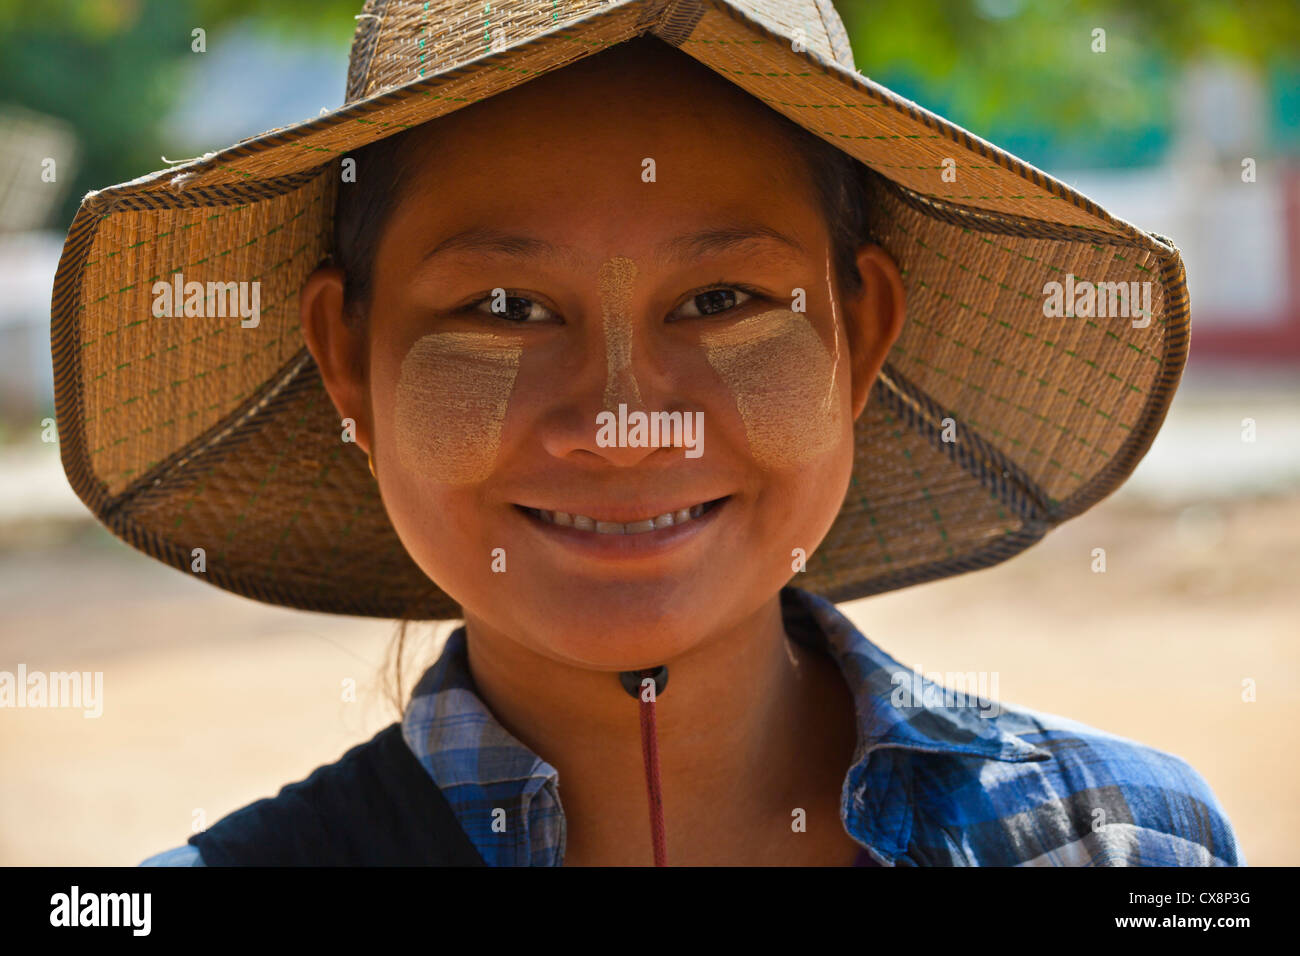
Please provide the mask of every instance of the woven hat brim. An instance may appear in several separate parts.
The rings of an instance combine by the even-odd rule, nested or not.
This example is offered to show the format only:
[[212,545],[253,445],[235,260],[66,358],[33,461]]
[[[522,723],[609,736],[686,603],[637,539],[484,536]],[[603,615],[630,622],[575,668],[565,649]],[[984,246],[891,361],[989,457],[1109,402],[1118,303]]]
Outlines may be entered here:
[[[852,71],[843,43],[828,56],[790,48],[795,25],[758,17],[723,0],[632,2],[599,10],[519,45],[364,99],[319,119],[249,139],[200,161],[87,195],[73,222],[56,276],[52,306],[52,347],[63,466],[74,489],[101,522],[133,546],[189,573],[203,548],[205,581],[246,596],[295,608],[372,616],[454,617],[460,610],[408,558],[389,523],[362,454],[340,441],[340,424],[300,335],[296,297],[304,279],[329,252],[338,159],[350,150],[488,97],[650,31],[888,178],[880,240],[900,265],[909,301],[906,326],[857,426],[854,474],[841,512],[798,583],[833,600],[845,600],[991,565],[1012,556],[1116,489],[1144,454],[1164,417],[1186,359],[1189,316],[1182,264],[1172,243],[1117,219],[1054,179]],[[261,281],[263,318],[256,329],[242,329],[237,318],[154,319],[150,286],[175,272],[199,281]],[[1043,285],[1070,274],[1097,283],[1150,282],[1151,321],[1140,329],[1126,318],[1046,318]],[[955,161],[959,184],[943,182],[944,159]]]

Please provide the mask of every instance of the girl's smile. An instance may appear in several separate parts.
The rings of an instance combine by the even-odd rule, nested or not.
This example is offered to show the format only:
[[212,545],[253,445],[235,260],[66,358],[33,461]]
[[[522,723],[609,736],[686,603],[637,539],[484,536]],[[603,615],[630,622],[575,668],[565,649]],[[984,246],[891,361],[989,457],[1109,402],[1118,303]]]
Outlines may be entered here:
[[[607,507],[583,505],[583,512],[535,509],[516,506],[530,527],[546,541],[570,554],[601,561],[665,557],[689,546],[708,549],[708,536],[726,532],[719,530],[719,519],[730,495],[689,506],[658,511],[658,506],[650,508]],[[622,515],[648,515],[651,517],[622,517]]]

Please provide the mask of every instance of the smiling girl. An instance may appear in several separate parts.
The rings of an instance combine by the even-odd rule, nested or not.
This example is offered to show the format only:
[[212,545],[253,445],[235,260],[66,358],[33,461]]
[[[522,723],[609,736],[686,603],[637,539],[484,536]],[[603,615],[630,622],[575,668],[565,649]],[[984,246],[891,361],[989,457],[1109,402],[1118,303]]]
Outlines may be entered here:
[[[893,693],[910,672],[868,641],[831,603],[984,566],[1013,555],[1123,481],[1155,433],[1183,360],[1186,314],[1177,251],[855,73],[839,19],[827,1],[574,4],[507,3],[501,48],[474,43],[478,5],[370,1],[354,42],[348,105],[337,115],[239,144],[184,171],[87,198],[65,251],[67,341],[110,319],[93,297],[121,276],[92,273],[90,249],[195,225],[184,249],[165,241],[130,266],[143,277],[170,260],[277,285],[260,328],[237,333],[215,316],[185,370],[147,371],[185,382],[211,373],[216,405],[152,453],[113,445],[112,394],[99,396],[93,436],[64,454],[74,485],[111,528],[174,565],[207,541],[209,581],[267,601],[341,613],[463,619],[410,695],[400,722],[298,783],[232,814],[149,864],[829,865],[1238,864],[1229,823],[1203,780],[1181,760],[1047,713]],[[1066,337],[1041,310],[1042,263],[1068,261],[1102,279],[1141,269],[1161,276],[1159,324],[1070,331],[1068,354],[1025,339]],[[639,412],[701,421],[705,448],[601,440],[601,416]],[[937,172],[948,153],[964,168],[963,206]],[[1081,396],[1129,424],[1124,431],[1075,413]],[[1141,400],[1107,385],[1107,375],[1138,383]],[[1142,349],[1142,364],[1101,332]],[[1017,374],[1035,363],[1047,389]],[[120,227],[103,210],[144,218]]]

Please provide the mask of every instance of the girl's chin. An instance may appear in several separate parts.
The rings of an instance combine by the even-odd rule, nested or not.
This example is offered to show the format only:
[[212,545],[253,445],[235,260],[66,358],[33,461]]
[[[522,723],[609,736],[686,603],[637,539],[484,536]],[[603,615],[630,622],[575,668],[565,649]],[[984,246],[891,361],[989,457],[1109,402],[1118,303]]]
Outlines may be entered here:
[[606,606],[603,602],[575,595],[562,607],[549,600],[530,608],[526,602],[514,601],[505,616],[519,624],[502,622],[500,610],[487,612],[483,617],[494,629],[509,633],[517,628],[526,630],[521,639],[548,657],[578,666],[614,670],[654,666],[687,651],[704,636],[703,614],[700,608],[682,607],[675,613],[665,613],[657,606],[643,607],[625,602],[613,602]]

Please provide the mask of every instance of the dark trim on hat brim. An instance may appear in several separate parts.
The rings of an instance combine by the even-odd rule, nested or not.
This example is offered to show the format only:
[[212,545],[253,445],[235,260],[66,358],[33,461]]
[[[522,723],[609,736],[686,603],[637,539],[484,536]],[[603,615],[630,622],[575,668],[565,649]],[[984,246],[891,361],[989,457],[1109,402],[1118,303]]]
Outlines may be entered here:
[[970,553],[963,559],[956,561],[942,561],[919,565],[906,571],[888,573],[871,578],[859,585],[843,585],[818,591],[810,589],[835,603],[857,600],[915,585],[931,582],[994,566],[1018,555],[1043,538],[1056,525],[1048,523],[1024,523],[1019,530],[999,537],[990,546]]
[[62,464],[70,485],[82,501],[98,519],[108,495],[106,486],[94,476],[86,451],[84,411],[81,404],[83,394],[82,367],[78,353],[79,346],[81,285],[85,261],[103,217],[92,194],[84,198],[70,228],[55,276],[51,308],[51,340],[55,401],[55,418]]

